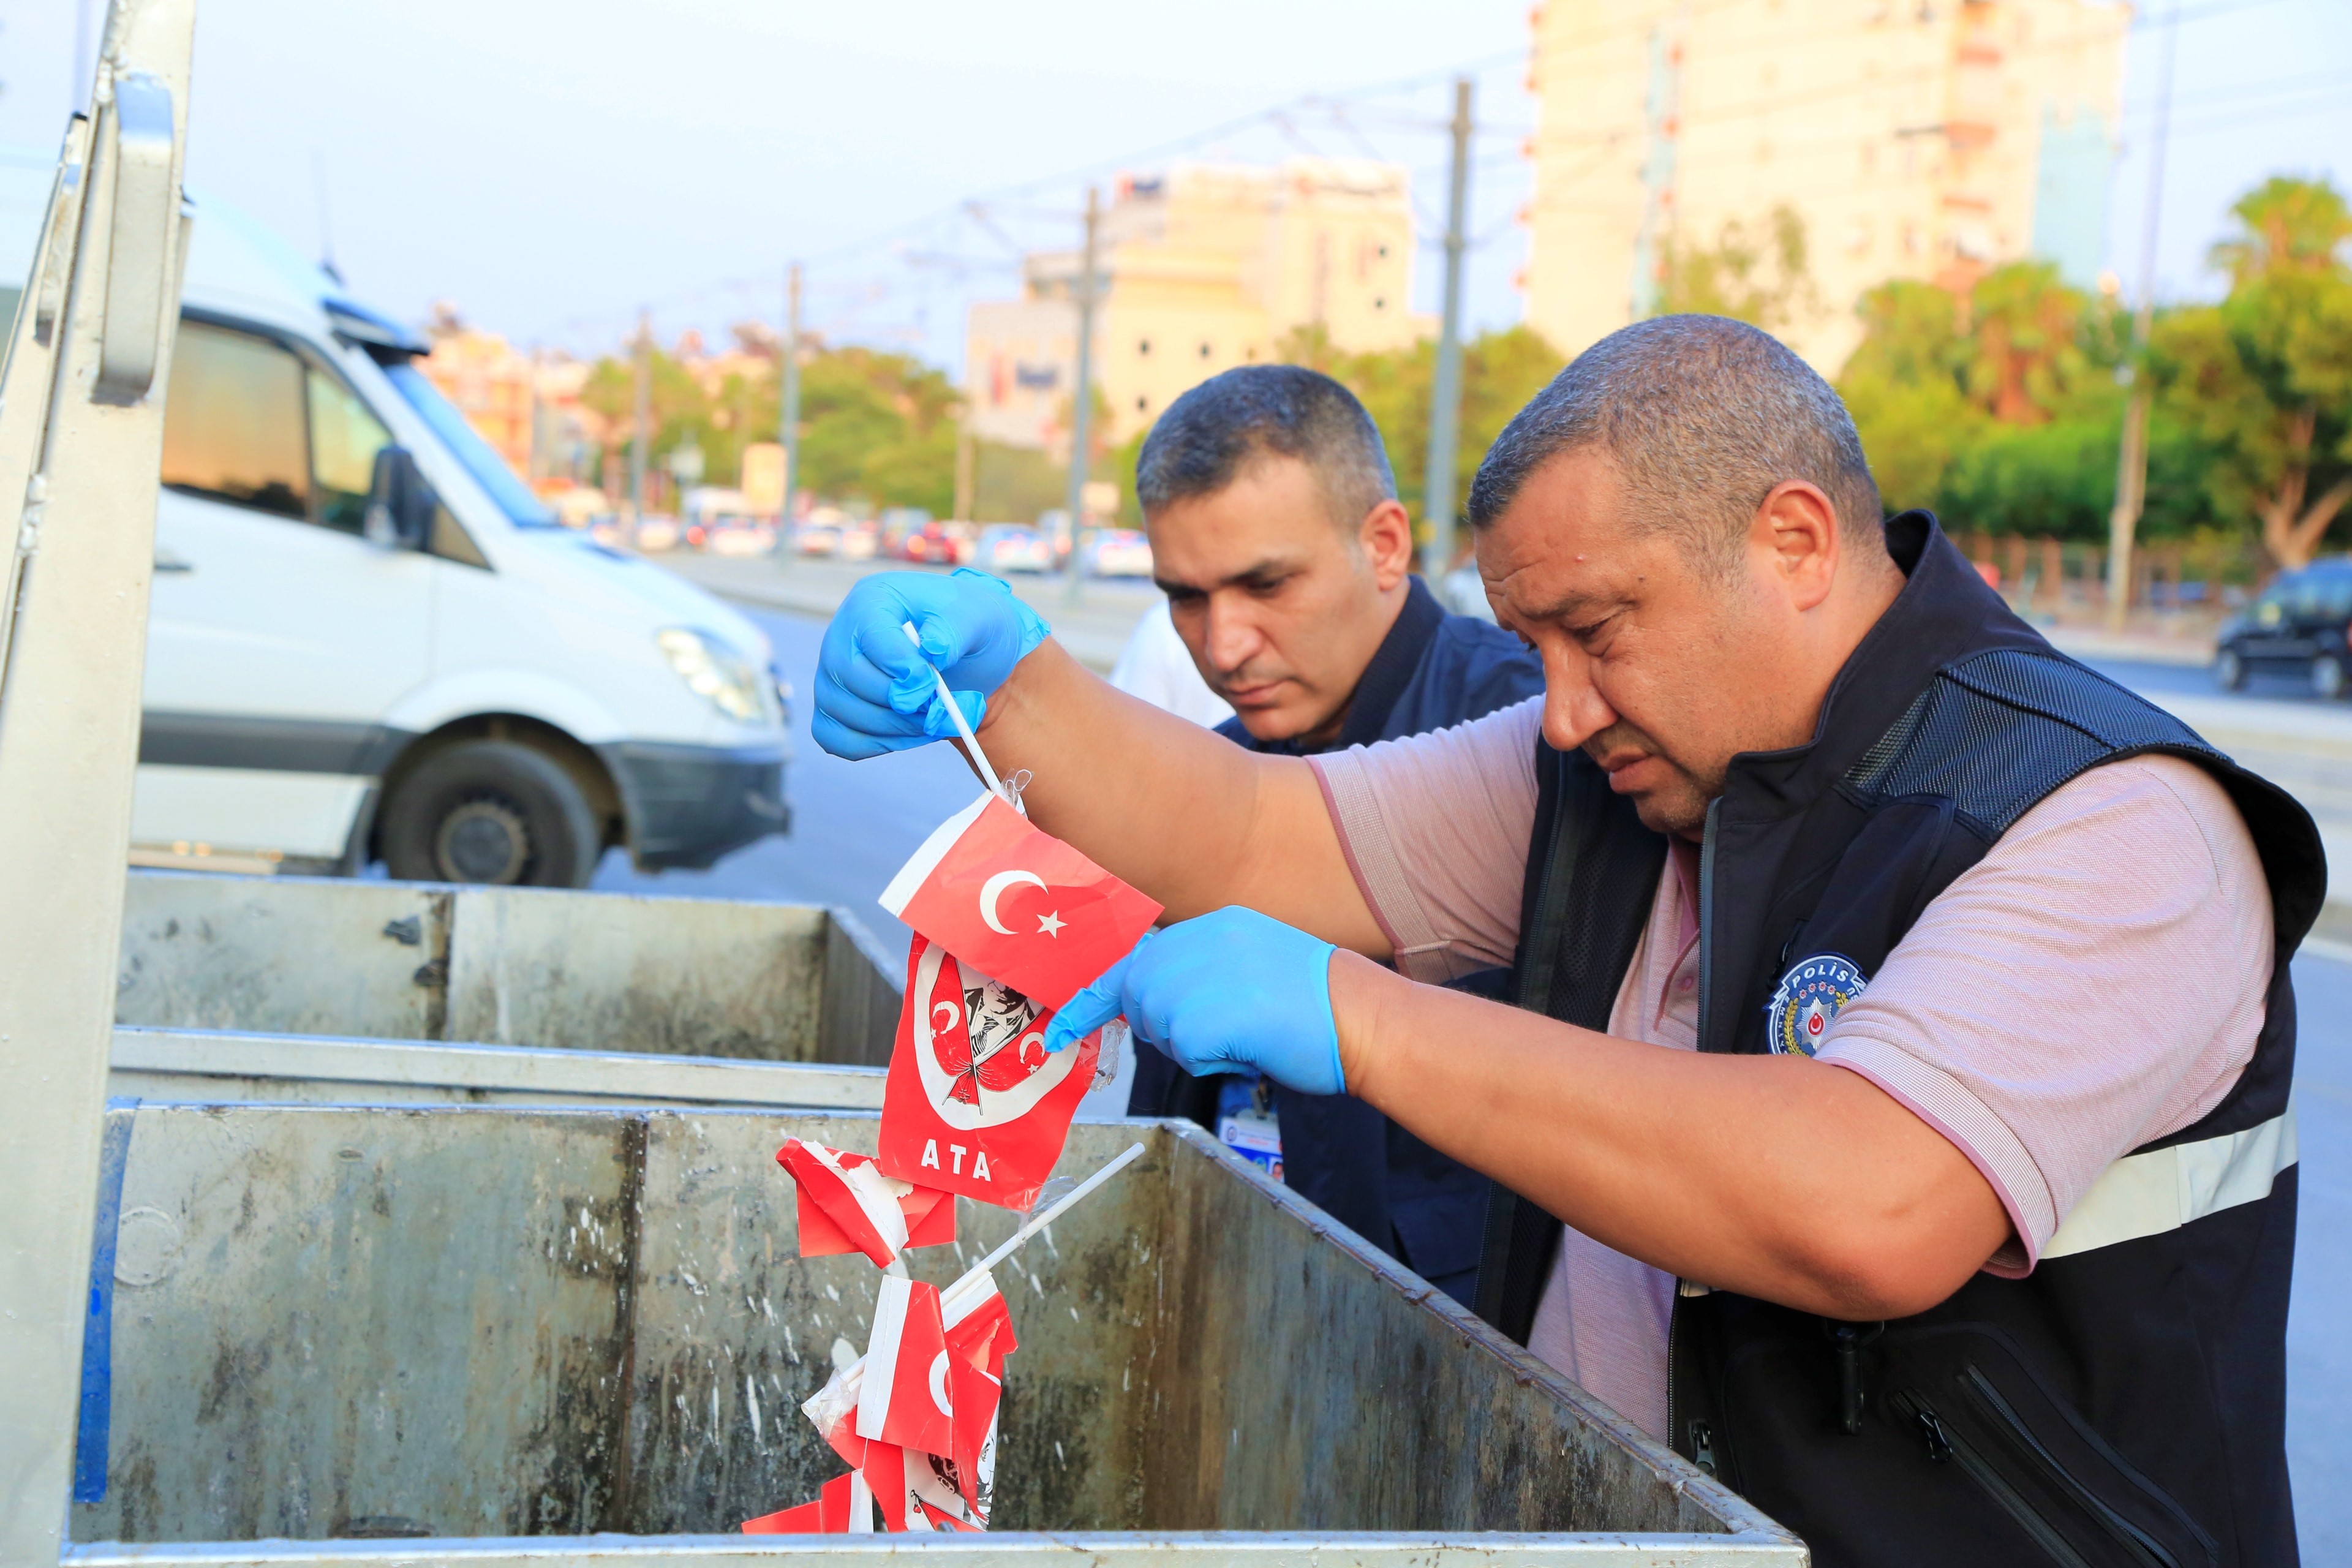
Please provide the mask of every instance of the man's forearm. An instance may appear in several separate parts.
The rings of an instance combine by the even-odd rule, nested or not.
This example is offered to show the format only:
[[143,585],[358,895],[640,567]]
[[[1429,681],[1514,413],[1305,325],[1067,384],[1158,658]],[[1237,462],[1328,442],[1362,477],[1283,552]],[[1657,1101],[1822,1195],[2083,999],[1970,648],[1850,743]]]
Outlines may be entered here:
[[1334,1016],[1349,1088],[1428,1143],[1504,1184],[1593,1239],[1685,1278],[1831,1316],[1869,1321],[1925,1310],[1959,1287],[2007,1237],[2010,1223],[1995,1192],[1955,1145],[1858,1074],[1801,1058],[1700,1055],[1614,1038],[1452,992],[1415,984],[1343,953],[1330,963]]
[[1318,787],[1304,761],[1256,755],[1206,730],[1118,692],[1049,640],[1027,655],[989,700],[978,737],[998,772],[1030,771],[1024,799],[1036,822],[1166,906],[1172,921],[1233,904],[1254,908],[1355,951],[1385,957],[1385,942],[1353,882]]

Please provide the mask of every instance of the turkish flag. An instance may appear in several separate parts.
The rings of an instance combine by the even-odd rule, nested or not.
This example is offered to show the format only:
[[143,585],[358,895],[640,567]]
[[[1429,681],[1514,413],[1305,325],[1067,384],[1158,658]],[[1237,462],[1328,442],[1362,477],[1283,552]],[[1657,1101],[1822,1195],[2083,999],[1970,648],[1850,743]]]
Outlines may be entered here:
[[790,1138],[775,1157],[794,1178],[803,1205],[813,1204],[832,1225],[830,1235],[820,1233],[821,1243],[837,1236],[848,1244],[842,1250],[860,1250],[879,1267],[887,1267],[908,1243],[907,1215],[885,1174],[872,1163],[822,1146]]
[[917,931],[1005,984],[1057,1009],[1126,953],[1162,913],[1162,907],[1105,870],[1072,847],[1037,829],[992,793],[940,826],[893,879],[879,902]]
[[861,1470],[879,1510],[883,1529],[893,1531],[979,1531],[986,1528],[984,1520],[973,1516],[961,1496],[951,1462],[940,1456],[879,1441],[870,1441]]
[[1100,1032],[1059,1053],[1045,1052],[1044,1038],[1051,1010],[917,934],[910,942],[908,980],[886,1087],[877,1163],[881,1173],[922,1186],[940,1188],[1008,1208],[1028,1209],[1059,1158],[1076,1107],[1093,1080]]
[[872,1501],[866,1477],[855,1470],[825,1483],[817,1500],[742,1522],[740,1529],[745,1534],[787,1534],[872,1532]]
[[970,1512],[984,1524],[992,1507],[992,1484],[998,1419],[1005,1360],[1017,1345],[1005,1300],[989,1275],[983,1274],[964,1289],[943,1299],[943,1322],[950,1363],[953,1435],[952,1460],[956,1479]]
[[[842,1174],[840,1189],[832,1188],[832,1170],[809,1158],[818,1172],[815,1181],[796,1180],[796,1226],[800,1257],[808,1258],[867,1250],[826,1213],[818,1190],[826,1191],[838,1207],[847,1191],[847,1173],[859,1165],[871,1165],[872,1158],[845,1151],[825,1150]],[[942,1190],[922,1187],[885,1176],[883,1184],[895,1197],[905,1219],[905,1247],[950,1244],[956,1240],[955,1196]],[[793,1168],[784,1150],[779,1150],[778,1162]],[[866,1221],[862,1204],[857,1210],[860,1222]],[[870,1223],[864,1223],[860,1233],[871,1229]]]
[[802,1410],[836,1454],[856,1468],[864,1466],[867,1443],[856,1434],[856,1418],[863,1381],[864,1361],[862,1357],[845,1368],[837,1368],[826,1384],[802,1405]]
[[858,1436],[940,1455],[952,1452],[952,1420],[949,1380],[950,1360],[945,1344],[940,1291],[929,1283],[885,1275],[879,1283],[855,1429]]

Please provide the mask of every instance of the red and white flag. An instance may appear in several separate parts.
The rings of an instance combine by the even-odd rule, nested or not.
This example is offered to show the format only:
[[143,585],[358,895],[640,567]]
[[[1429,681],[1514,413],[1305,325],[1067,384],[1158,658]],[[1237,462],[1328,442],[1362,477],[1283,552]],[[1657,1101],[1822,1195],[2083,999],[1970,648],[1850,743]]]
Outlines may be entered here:
[[742,1522],[741,1532],[748,1534],[871,1533],[873,1530],[872,1498],[867,1479],[855,1469],[824,1484],[817,1500]]
[[991,793],[940,826],[892,879],[880,899],[881,905],[924,936],[1005,984],[1056,1009],[1129,952],[1162,912],[1162,908],[1069,845],[1041,831]]
[[1076,1106],[1093,1080],[1100,1032],[1059,1053],[1046,1053],[1043,1038],[1053,1014],[1037,1001],[951,956],[945,948],[918,934],[911,940],[907,985],[886,1088],[877,1164],[887,1176],[1016,1209],[1028,1209],[1061,1154]]
[[954,1438],[951,1455],[955,1478],[970,1512],[984,1525],[992,1508],[992,1486],[998,1419],[1005,1360],[1017,1346],[1007,1306],[991,1277],[983,1272],[965,1287],[943,1298],[943,1322],[950,1360],[950,1385]]
[[934,1454],[951,1454],[953,1438],[950,1366],[938,1289],[927,1283],[886,1275],[879,1283],[855,1426],[857,1436]]
[[794,1179],[802,1194],[820,1210],[851,1247],[865,1254],[879,1267],[887,1267],[908,1243],[908,1217],[880,1169],[858,1156],[854,1164],[830,1148],[789,1138],[776,1157]]
[[[951,1244],[957,1239],[955,1197],[942,1189],[920,1187],[887,1176],[881,1178],[887,1190],[894,1196],[906,1220],[906,1247]],[[796,1181],[796,1226],[801,1258],[846,1254],[866,1250],[826,1213],[810,1182]],[[837,1166],[845,1173],[858,1166],[873,1164],[870,1157],[845,1151],[828,1150]],[[780,1150],[779,1163],[784,1163],[784,1153]]]
[[961,1494],[951,1463],[943,1457],[879,1441],[869,1441],[861,1472],[870,1488],[886,1531],[977,1531],[986,1529],[985,1521],[973,1516]]
[[855,1468],[863,1468],[867,1443],[855,1433],[856,1411],[863,1383],[864,1360],[860,1358],[846,1367],[837,1368],[825,1385],[803,1403],[801,1409],[837,1455]]

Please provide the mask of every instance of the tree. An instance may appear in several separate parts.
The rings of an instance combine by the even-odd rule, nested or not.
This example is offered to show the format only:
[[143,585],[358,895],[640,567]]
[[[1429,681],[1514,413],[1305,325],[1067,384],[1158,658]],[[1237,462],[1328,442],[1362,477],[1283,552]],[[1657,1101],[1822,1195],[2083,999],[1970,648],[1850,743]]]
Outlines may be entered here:
[[1978,439],[1988,417],[1964,389],[1971,349],[1962,328],[1959,304],[1948,291],[1930,284],[1899,279],[1867,291],[1858,305],[1865,333],[1839,377],[1838,387],[1854,418],[1888,510],[1939,504],[1943,484],[1959,455]]
[[2238,231],[2213,248],[2212,258],[2233,280],[2221,305],[2177,311],[2158,323],[2149,355],[2165,406],[2212,450],[2203,486],[2218,510],[2256,520],[2264,549],[2284,568],[2302,567],[2316,553],[2331,523],[2352,499],[2352,272],[2344,257],[2352,234],[2352,210],[2329,183],[2273,177],[2232,207]]
[[[1435,365],[1435,341],[1423,338],[1408,349],[1351,354],[1332,350],[1320,327],[1294,331],[1280,346],[1286,363],[1303,363],[1333,375],[1358,396],[1380,430],[1402,501],[1415,517],[1426,520],[1427,447]],[[1557,374],[1566,362],[1538,333],[1524,325],[1480,334],[1464,344],[1461,403],[1456,447],[1456,509],[1486,452],[1505,424]]]
[[1737,218],[1724,222],[1712,247],[1688,247],[1670,236],[1663,249],[1657,314],[1696,312],[1730,317],[1774,332],[1820,312],[1818,296],[1808,268],[1808,242],[1804,220],[1788,205],[1776,205],[1754,233]]
[[2039,425],[2049,421],[2084,381],[2092,364],[2082,342],[2088,302],[2083,292],[2063,283],[2055,262],[2024,261],[1999,267],[1978,282],[1966,300],[1972,325],[1972,348],[1964,374],[1970,395],[1998,420],[2009,425]]
[[[817,350],[803,367],[801,482],[811,493],[839,501],[921,507],[943,516],[951,506],[959,395],[942,373],[908,355],[852,346]],[[726,484],[738,478],[742,447],[775,438],[780,395],[774,373],[728,375],[713,392],[685,363],[658,349],[652,351],[650,468],[659,468],[670,452],[688,443],[701,447],[709,480]],[[635,365],[626,358],[606,358],[594,366],[583,390],[583,403],[611,420],[624,443],[634,417]]]

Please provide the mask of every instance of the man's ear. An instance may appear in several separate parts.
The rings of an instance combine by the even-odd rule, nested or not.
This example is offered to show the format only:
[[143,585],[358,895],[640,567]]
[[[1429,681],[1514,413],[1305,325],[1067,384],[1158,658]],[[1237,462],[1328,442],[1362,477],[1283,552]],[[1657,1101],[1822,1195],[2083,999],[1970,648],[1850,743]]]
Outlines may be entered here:
[[1373,569],[1377,588],[1384,593],[1399,585],[1412,571],[1414,552],[1410,515],[1401,502],[1391,499],[1381,501],[1367,513],[1359,527],[1358,543]]
[[1757,510],[1749,538],[1750,555],[1762,576],[1788,595],[1790,606],[1801,613],[1814,609],[1829,596],[1841,565],[1841,542],[1835,510],[1822,490],[1808,481],[1790,480],[1775,486]]

